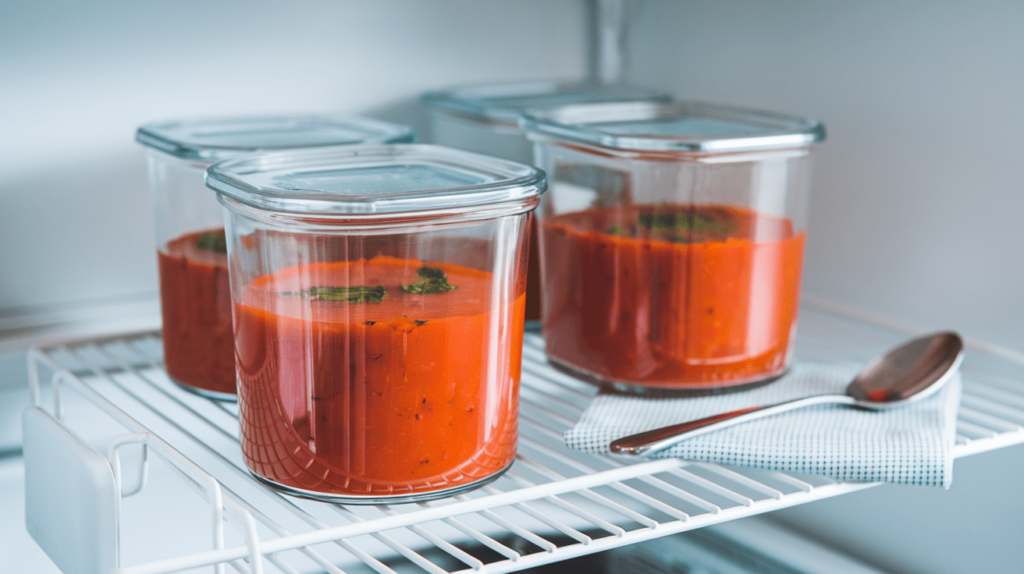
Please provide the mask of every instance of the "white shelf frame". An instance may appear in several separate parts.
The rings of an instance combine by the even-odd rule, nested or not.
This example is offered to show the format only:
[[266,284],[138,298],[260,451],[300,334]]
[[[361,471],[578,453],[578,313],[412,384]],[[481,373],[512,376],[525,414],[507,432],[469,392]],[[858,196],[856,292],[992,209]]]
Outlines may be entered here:
[[[425,504],[381,505],[360,508],[302,500],[282,495],[253,479],[238,461],[237,434],[230,429],[234,408],[184,392],[167,381],[159,358],[159,332],[143,332],[50,344],[31,349],[28,364],[32,403],[44,411],[44,382],[51,381],[52,407],[47,411],[62,421],[65,395],[69,389],[81,395],[101,415],[117,421],[126,430],[108,441],[106,456],[121,490],[120,447],[142,443],[208,503],[214,537],[208,550],[117,567],[116,574],[156,574],[209,566],[215,571],[261,572],[401,573],[510,572],[864,489],[877,484],[839,482],[829,478],[732,467],[674,459],[634,461],[567,450],[561,439],[597,390],[548,367],[539,335],[526,335],[522,383],[520,452],[512,469],[495,483],[473,492]],[[954,454],[960,457],[1024,442],[1024,355],[990,345],[970,343],[963,369],[965,383]],[[796,348],[799,360],[864,360],[906,336],[896,329],[805,304]],[[121,493],[123,499],[145,488],[148,457],[143,456],[134,471],[133,487]],[[224,523],[234,526],[245,543],[224,546]],[[283,511],[306,526],[305,530],[288,529],[274,517]],[[345,558],[326,557],[318,545],[334,542]],[[168,430],[175,445],[139,420],[140,416]],[[181,451],[216,460],[204,468]],[[376,539],[372,548],[355,538],[368,535]],[[246,490],[241,495],[225,485],[230,482]],[[490,549],[484,558],[473,548]],[[121,526],[146,529],[152,524]],[[296,563],[294,549],[305,556]]]

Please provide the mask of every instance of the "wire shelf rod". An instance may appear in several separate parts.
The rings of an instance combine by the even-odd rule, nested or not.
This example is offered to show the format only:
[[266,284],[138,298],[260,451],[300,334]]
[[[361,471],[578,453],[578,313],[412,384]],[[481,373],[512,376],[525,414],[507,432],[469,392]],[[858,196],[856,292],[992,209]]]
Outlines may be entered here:
[[961,406],[967,406],[986,413],[995,415],[1005,419],[1019,424],[1024,423],[1024,412],[1005,405],[988,398],[980,397],[966,392],[961,395]]
[[[187,430],[178,427],[178,430],[184,433],[209,454],[220,460],[225,466],[244,478],[259,486],[263,491],[297,517],[318,530],[329,526],[317,520],[281,493],[259,481],[253,481],[246,470],[239,467]],[[336,540],[335,543],[355,557],[381,574],[394,574],[393,570],[363,551],[347,540]],[[151,379],[133,370],[137,376],[159,391],[175,404],[185,406],[182,401],[162,388]],[[185,407],[193,414],[209,423],[212,427],[237,444],[237,438],[218,425],[214,424],[190,407]],[[317,559],[318,564],[335,574],[342,574],[342,570],[322,559]],[[166,421],[177,425],[149,403],[137,398]],[[118,363],[116,357],[106,351],[108,358]],[[403,551],[395,548],[396,551],[413,553],[408,549],[403,547]],[[289,532],[275,532],[280,536],[288,535]],[[218,404],[216,400],[208,400],[213,403]],[[234,415],[225,409],[226,414]],[[397,545],[397,541],[392,541]]]
[[[172,447],[157,435],[152,433],[137,421],[113,405],[107,402],[94,390],[69,371],[59,370],[54,375],[55,383],[59,379],[82,394],[112,418],[133,432],[149,435],[153,453],[168,463],[168,468],[182,479],[185,484],[198,491],[209,502],[210,493],[197,481],[182,469],[179,464],[198,476],[204,477],[209,476],[204,470]],[[222,487],[225,505],[231,511],[228,515],[240,518],[245,522],[252,518],[255,509],[229,489]],[[233,559],[248,557],[252,549],[258,545],[258,541],[249,539],[253,532],[245,526],[242,533],[246,540],[246,545],[237,547],[234,551]],[[128,574],[140,574],[171,571],[162,569],[153,562],[137,566],[118,569],[116,572]],[[171,563],[189,562],[187,557],[165,561]],[[223,560],[218,560],[194,565],[199,566],[211,565]],[[217,549],[212,552],[221,552],[225,549]]]
[[967,406],[961,405],[957,415],[959,417],[978,424],[982,424],[991,428],[998,429],[1002,432],[1013,432],[1024,431],[1024,427],[1019,424],[975,409]]
[[[98,408],[127,428],[136,432],[144,432],[152,435],[156,448],[153,450],[167,460],[167,456],[196,469],[207,475],[205,471],[157,435],[150,433],[146,427],[102,396],[70,371],[62,370],[57,373],[62,373]],[[170,420],[128,388],[79,353],[62,346],[62,350],[75,358],[100,378],[112,383],[141,404],[160,415],[163,419],[177,430],[190,437],[211,454],[223,458],[220,454],[198,439],[176,422]],[[292,534],[226,487],[222,486],[226,501],[240,506],[255,517],[278,536],[288,536]],[[344,574],[316,552],[310,550],[303,550],[309,557],[334,574]],[[210,565],[214,563],[205,563],[198,566]],[[132,569],[124,572],[134,572]],[[172,470],[175,465],[171,463]]]
[[[520,526],[502,517],[491,510],[483,510],[479,514],[499,526],[533,544],[547,552],[553,552],[559,548],[555,544]],[[468,498],[464,495],[456,495],[454,498],[461,501]]]
[[[615,536],[621,536],[625,533],[624,529],[601,518],[586,510],[581,508],[574,504],[570,503],[556,495],[552,495],[544,498],[544,500],[575,515],[608,532]],[[505,475],[525,488],[536,487],[537,484],[517,474],[510,470]],[[582,489],[573,491],[573,493],[579,493]]]
[[[546,402],[553,407],[557,405],[566,411],[572,412],[578,414],[582,413],[584,409],[578,405],[574,405],[567,401],[555,395],[544,393],[539,390],[529,385],[522,385],[520,392],[521,398],[525,392],[528,400],[536,401],[542,397]],[[537,377],[524,372],[522,378],[532,383],[536,381]]]
[[956,424],[957,432],[967,436],[973,436],[975,440],[980,439],[987,439],[992,438],[999,434],[998,432],[963,420],[958,420]]
[[[659,526],[658,522],[605,497],[589,489],[584,489],[576,493],[621,515],[647,527],[652,528]],[[531,459],[523,459],[527,464],[535,469],[539,473],[552,480],[564,480],[566,477],[550,469]]]
[[[366,533],[387,546],[426,571],[436,574],[446,574],[446,571],[441,568],[404,544],[396,540],[390,535],[382,531],[371,531]],[[343,515],[354,523],[366,523],[365,519],[359,516],[343,505],[331,505],[332,509]]]
[[[500,554],[511,561],[517,561],[521,555],[517,552],[501,543],[489,536],[467,525],[455,517],[445,518],[444,522],[457,529],[492,550]],[[429,507],[432,505],[428,502],[423,502],[418,504],[423,507]]]
[[[690,516],[682,511],[620,482],[616,482],[606,485],[631,498],[676,518],[680,520],[687,520]],[[557,457],[564,463],[581,472],[586,473],[598,472],[598,470],[588,466],[571,457],[566,457],[561,453],[531,438],[525,434],[521,434],[519,439],[529,444],[531,449],[539,450],[552,457]]]
[[[421,525],[417,524],[413,524],[407,528],[411,531],[462,562],[475,570],[478,570],[484,566],[481,561],[445,540],[430,532]],[[377,508],[381,510],[386,516],[392,516],[400,514],[386,505],[377,505]]]
[[734,482],[742,484],[778,500],[784,496],[783,492],[769,486],[761,483],[747,476],[741,474],[733,470],[714,464],[703,462],[698,462],[694,465],[716,474]]
[[[584,545],[589,545],[594,539],[581,532],[544,513],[537,510],[530,504],[524,502],[512,505],[518,510],[541,522]],[[503,493],[492,486],[485,486],[484,489],[493,496]]]
[[[768,470],[769,475],[778,480],[789,484],[798,488],[804,492],[810,492],[815,488],[812,484],[780,471]],[[831,480],[829,484],[833,484],[838,481]]]
[[667,472],[681,479],[716,493],[735,502],[748,507],[754,505],[754,500],[711,481],[680,468],[674,468]]
[[[636,479],[656,488],[678,499],[696,506],[712,513],[717,513],[721,511],[721,507],[661,479],[654,476],[644,476],[636,477]],[[616,468],[629,465],[612,457],[604,459],[608,464]],[[542,421],[532,421],[537,425],[533,429],[541,429],[547,432],[555,432],[544,427]]]

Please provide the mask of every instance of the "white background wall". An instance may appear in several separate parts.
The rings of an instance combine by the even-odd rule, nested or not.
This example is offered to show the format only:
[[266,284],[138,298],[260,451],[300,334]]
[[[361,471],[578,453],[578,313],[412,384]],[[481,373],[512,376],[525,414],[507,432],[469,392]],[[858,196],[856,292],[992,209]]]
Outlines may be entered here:
[[304,0],[300,2],[183,0],[172,2],[34,0],[0,3],[0,331],[14,332],[23,317],[45,311],[136,300],[152,300],[156,290],[155,244],[143,153],[133,140],[136,127],[145,122],[201,116],[303,112],[353,112],[373,115],[422,129],[426,119],[416,100],[422,91],[467,83],[577,77],[585,72],[584,4],[582,0],[550,2],[543,0],[373,0]]
[[629,80],[671,91],[679,97],[731,103],[811,116],[824,121],[830,133],[818,156],[810,221],[804,292],[929,329],[950,328],[1024,351],[1024,184],[1020,138],[1024,131],[1024,3],[1018,1],[882,0],[823,2],[792,0],[645,0],[629,35]]

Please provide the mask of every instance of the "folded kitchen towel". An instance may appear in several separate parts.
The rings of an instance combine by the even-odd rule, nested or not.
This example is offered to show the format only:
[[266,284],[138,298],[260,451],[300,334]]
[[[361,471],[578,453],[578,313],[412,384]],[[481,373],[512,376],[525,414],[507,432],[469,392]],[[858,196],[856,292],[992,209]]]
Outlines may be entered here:
[[[958,372],[940,391],[929,397],[891,410],[873,411],[838,405],[811,406],[744,423],[688,439],[650,456],[658,458],[679,458],[800,473],[826,475],[844,481],[884,482],[947,487],[951,484],[956,421],[962,383]],[[816,394],[842,394],[861,366],[856,364],[806,363],[794,365],[786,375],[767,385],[744,392],[689,398],[650,398],[599,392],[575,426],[564,434],[566,444],[575,449],[592,453],[607,453],[612,440],[636,433],[751,406],[770,404]]]

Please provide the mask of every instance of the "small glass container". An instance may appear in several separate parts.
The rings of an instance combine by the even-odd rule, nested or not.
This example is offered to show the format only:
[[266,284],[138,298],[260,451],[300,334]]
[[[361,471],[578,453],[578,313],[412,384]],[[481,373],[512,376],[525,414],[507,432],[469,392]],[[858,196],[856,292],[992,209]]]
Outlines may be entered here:
[[235,400],[235,372],[227,264],[222,212],[214,194],[203,183],[205,169],[214,162],[262,149],[275,149],[345,144],[411,142],[414,136],[410,128],[367,118],[348,116],[296,116],[290,117],[239,118],[155,123],[139,127],[136,140],[148,147],[149,176],[155,204],[165,367],[172,380],[187,389],[212,398]]
[[[604,85],[582,82],[547,82],[520,83],[467,86],[425,93],[420,99],[430,112],[431,142],[468,150],[527,164],[532,164],[531,144],[518,125],[519,116],[526,109],[546,109],[572,104],[603,102],[657,102],[670,100],[668,95],[648,89],[623,85]],[[541,298],[537,241],[532,241],[531,247],[526,316],[528,324],[535,323],[538,328],[541,315]]]
[[513,461],[516,452],[528,233],[532,212],[546,186],[543,173],[532,167],[439,146],[393,145],[341,147],[254,155],[212,165],[206,180],[224,205],[238,372],[240,439],[244,461],[255,476],[284,491],[306,497],[355,503],[413,502],[439,498],[474,488],[498,477]]
[[520,123],[535,144],[535,164],[547,172],[551,189],[539,209],[544,331],[547,355],[554,365],[575,375],[628,392],[702,394],[736,390],[772,380],[788,369],[796,327],[811,174],[811,151],[826,136],[822,123],[809,119],[700,102],[579,105],[525,113]]

